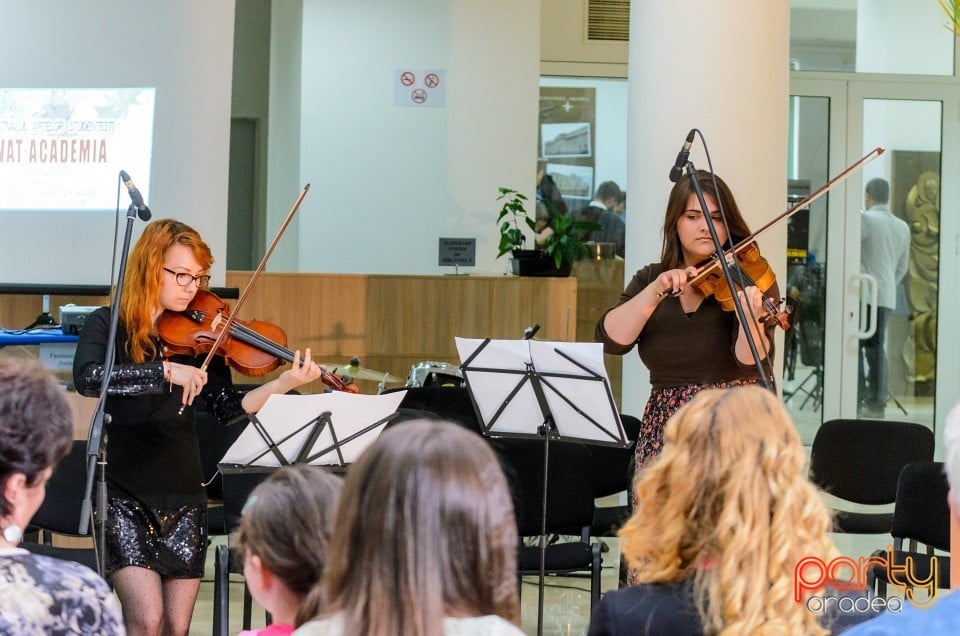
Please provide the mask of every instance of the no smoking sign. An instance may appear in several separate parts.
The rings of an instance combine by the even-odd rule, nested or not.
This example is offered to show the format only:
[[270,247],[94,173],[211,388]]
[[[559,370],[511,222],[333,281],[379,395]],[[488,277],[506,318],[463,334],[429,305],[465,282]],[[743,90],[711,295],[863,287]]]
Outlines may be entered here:
[[446,74],[445,70],[429,69],[399,68],[395,71],[394,94],[394,104],[400,106],[444,107],[446,100]]

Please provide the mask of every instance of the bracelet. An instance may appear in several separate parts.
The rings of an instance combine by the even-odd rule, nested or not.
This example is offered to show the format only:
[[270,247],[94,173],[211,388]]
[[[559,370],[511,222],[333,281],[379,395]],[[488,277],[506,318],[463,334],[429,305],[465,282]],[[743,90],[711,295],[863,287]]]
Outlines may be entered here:
[[169,390],[172,391],[173,384],[172,381],[172,365],[169,361],[165,360],[163,362],[164,378],[169,384]]

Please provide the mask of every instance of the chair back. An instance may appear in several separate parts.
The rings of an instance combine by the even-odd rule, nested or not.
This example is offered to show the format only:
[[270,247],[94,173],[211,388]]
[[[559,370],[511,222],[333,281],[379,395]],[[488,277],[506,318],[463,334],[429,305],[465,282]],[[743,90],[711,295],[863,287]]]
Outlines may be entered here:
[[635,449],[641,423],[639,419],[633,416],[621,414],[621,419],[627,439],[631,444],[626,448],[620,448],[598,445],[590,445],[589,450],[592,461],[592,470],[594,482],[594,497],[599,498],[619,493],[630,488],[635,460]]
[[[86,440],[74,440],[68,453],[55,469],[47,484],[45,497],[39,508],[31,520],[31,527],[39,528],[47,532],[74,537],[90,537],[79,533],[79,528],[87,475]],[[76,561],[97,572],[98,566],[94,547],[85,547],[73,548],[24,542],[20,546],[33,553],[64,560]]]
[[949,552],[950,548],[950,514],[947,498],[949,487],[943,468],[943,462],[917,461],[906,465],[901,472],[898,484],[891,533],[896,538],[915,540],[925,545]]
[[73,536],[84,536],[79,534],[79,527],[87,477],[86,470],[86,440],[74,440],[66,457],[58,464],[46,486],[46,496],[31,521],[31,525],[58,534]]
[[402,390],[406,392],[398,410],[400,415],[389,423],[388,427],[400,422],[425,416],[441,418],[458,424],[478,434],[482,432],[482,428],[477,418],[469,392],[466,387],[433,386],[401,388],[384,391],[386,393]]
[[903,467],[914,461],[933,459],[935,440],[933,432],[927,427],[914,423],[886,420],[837,419],[826,422],[818,429],[811,449],[810,474],[812,481],[832,495],[848,501],[864,504],[888,504],[896,501],[898,480]]
[[[594,500],[594,488],[590,451],[584,444],[550,441],[547,491],[547,508],[546,531],[552,534],[573,528],[580,529],[592,525]],[[491,445],[500,459],[510,487],[520,537],[539,535],[541,530],[544,477],[544,442],[533,440],[499,438],[490,440]]]

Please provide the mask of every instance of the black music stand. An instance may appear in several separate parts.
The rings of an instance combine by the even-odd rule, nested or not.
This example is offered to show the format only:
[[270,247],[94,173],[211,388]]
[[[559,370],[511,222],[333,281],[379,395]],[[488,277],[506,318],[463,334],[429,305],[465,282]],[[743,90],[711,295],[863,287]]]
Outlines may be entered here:
[[344,468],[354,461],[396,415],[405,391],[381,395],[357,395],[339,392],[310,395],[272,395],[256,415],[249,415],[250,423],[228,450],[219,464],[221,473],[235,473],[256,467],[270,470],[283,466],[298,463]]
[[629,446],[612,393],[603,363],[602,345],[595,343],[548,342],[531,340],[456,339],[464,379],[485,436],[543,440],[544,449],[544,469],[540,544],[541,554],[540,565],[537,634],[542,634],[546,548],[547,490],[550,441],[569,441],[625,448]]

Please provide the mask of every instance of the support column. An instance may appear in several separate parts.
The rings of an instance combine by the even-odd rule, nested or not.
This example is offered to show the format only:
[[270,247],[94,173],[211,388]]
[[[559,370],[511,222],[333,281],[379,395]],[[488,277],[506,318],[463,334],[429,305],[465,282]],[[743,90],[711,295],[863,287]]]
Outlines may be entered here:
[[[644,265],[659,260],[663,214],[671,185],[667,175],[690,128],[700,128],[708,143],[715,171],[728,182],[749,225],[754,229],[786,209],[786,167],[789,79],[789,0],[731,0],[724,2],[696,0],[689,2],[632,2],[630,21],[628,148],[628,188],[630,199],[625,278]],[[634,353],[624,361],[623,411],[641,414],[648,394],[649,375]],[[761,251],[774,268],[783,291],[786,266],[786,224],[769,229],[760,240]],[[709,168],[699,138],[690,157],[698,169]],[[782,352],[782,335],[778,338],[777,351]],[[777,369],[782,368],[782,356],[777,356]]]

